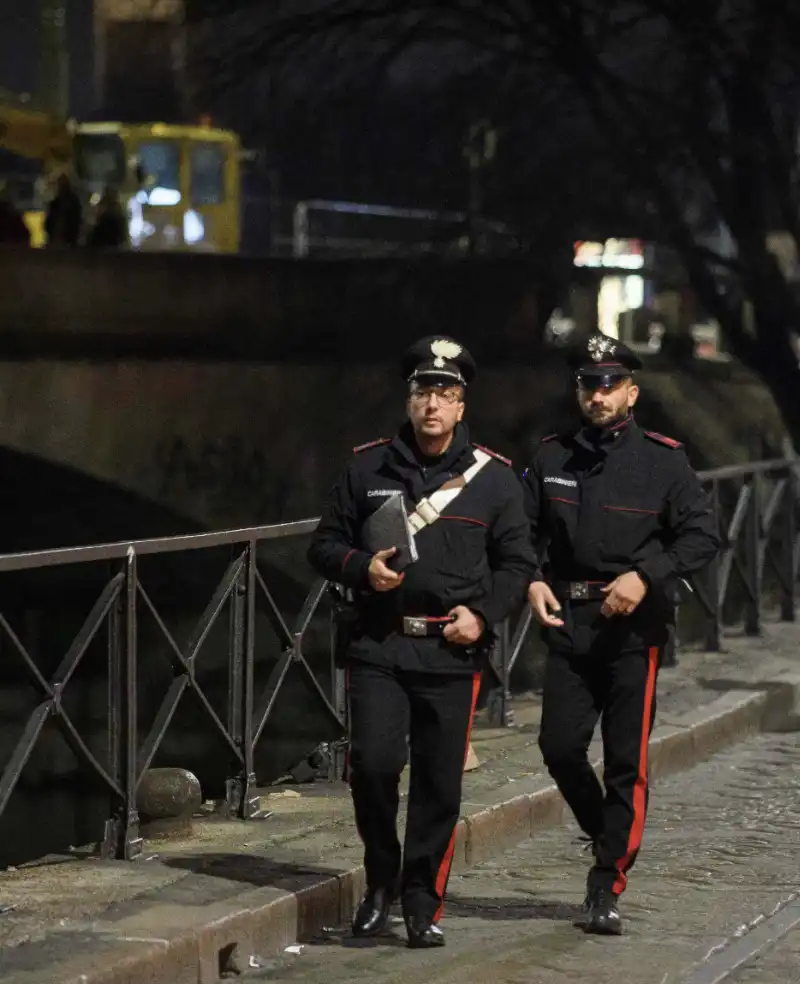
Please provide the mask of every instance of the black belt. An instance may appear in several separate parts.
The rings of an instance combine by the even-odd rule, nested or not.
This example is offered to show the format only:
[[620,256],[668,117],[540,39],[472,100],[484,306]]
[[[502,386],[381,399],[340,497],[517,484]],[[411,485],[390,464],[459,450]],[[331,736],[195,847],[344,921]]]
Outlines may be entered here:
[[442,636],[446,626],[454,622],[455,618],[451,616],[436,617],[424,616],[403,616],[400,623],[400,630],[403,635],[418,637]]
[[602,590],[610,581],[555,581],[552,586],[553,592],[559,601],[584,601],[603,600],[606,596]]

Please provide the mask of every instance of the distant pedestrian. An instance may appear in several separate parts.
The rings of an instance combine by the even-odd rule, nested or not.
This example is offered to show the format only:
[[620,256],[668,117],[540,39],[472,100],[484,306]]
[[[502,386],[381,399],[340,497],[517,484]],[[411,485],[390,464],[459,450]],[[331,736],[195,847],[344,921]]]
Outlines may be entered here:
[[94,222],[87,236],[86,244],[88,248],[103,249],[118,249],[127,245],[129,241],[127,217],[121,203],[119,193],[113,188],[107,188],[98,203]]
[[49,203],[45,219],[45,231],[48,246],[74,247],[79,244],[82,230],[83,210],[80,198],[74,189],[69,175],[62,173],[57,179],[55,195]]

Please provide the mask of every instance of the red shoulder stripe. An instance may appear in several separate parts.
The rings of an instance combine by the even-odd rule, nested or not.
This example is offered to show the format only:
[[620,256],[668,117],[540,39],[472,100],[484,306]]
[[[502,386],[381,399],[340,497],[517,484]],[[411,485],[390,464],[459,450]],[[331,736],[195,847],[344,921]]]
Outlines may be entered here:
[[501,462],[507,466],[512,467],[513,463],[510,459],[504,457],[490,449],[478,444],[473,443],[473,446]]
[[644,431],[645,436],[656,442],[674,449],[682,448],[682,443],[672,438],[663,435],[656,432]]
[[371,448],[391,443],[392,438],[382,438],[357,446],[353,448],[353,453],[359,453]]
[[556,432],[545,436],[541,438],[541,443],[545,443],[554,439],[558,437],[558,433]]

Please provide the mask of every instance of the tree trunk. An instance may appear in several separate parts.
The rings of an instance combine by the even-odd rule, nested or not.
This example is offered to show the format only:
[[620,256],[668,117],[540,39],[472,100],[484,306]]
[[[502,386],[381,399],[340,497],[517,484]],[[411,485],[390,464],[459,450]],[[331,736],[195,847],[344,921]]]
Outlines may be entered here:
[[[800,449],[800,362],[792,344],[792,332],[800,329],[800,308],[790,285],[781,274],[774,259],[763,246],[753,247],[751,236],[751,248],[742,262],[748,272],[737,292],[725,294],[719,289],[707,265],[691,252],[681,251],[692,285],[705,308],[719,323],[723,337],[731,353],[759,376],[772,395],[794,446]],[[752,303],[754,331],[745,326],[741,300],[744,296]]]

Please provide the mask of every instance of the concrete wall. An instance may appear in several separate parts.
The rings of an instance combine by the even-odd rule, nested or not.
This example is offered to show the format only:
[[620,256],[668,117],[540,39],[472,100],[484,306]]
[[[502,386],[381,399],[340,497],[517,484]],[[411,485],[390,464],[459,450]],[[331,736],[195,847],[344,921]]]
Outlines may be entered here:
[[[354,445],[392,433],[402,418],[404,387],[392,367],[163,362],[74,363],[44,362],[0,363],[0,445],[78,469],[96,479],[127,489],[175,514],[210,527],[300,519],[317,513],[322,496]],[[756,407],[761,420],[759,433],[780,435],[778,415],[763,391],[753,381],[720,381],[654,372],[644,379],[643,421],[689,441],[699,467],[748,459],[756,452],[749,440]],[[559,366],[485,370],[468,397],[468,417],[475,439],[509,455],[522,467],[537,436],[547,432],[571,405],[567,380]]]
[[399,348],[425,331],[458,334],[480,359],[501,362],[528,357],[535,351],[543,291],[552,290],[547,268],[530,260],[498,261],[280,261],[209,255],[151,254],[93,255],[85,251],[0,251],[0,353],[61,357],[177,356],[201,359],[224,357],[256,361],[292,361],[375,364],[396,357]]
[[210,525],[294,518],[312,513],[348,447],[393,429],[402,410],[402,384],[395,367],[403,347],[424,332],[451,332],[467,343],[481,363],[512,365],[501,404],[492,405],[492,383],[484,384],[475,394],[488,407],[485,418],[517,418],[531,388],[526,368],[534,360],[547,280],[526,260],[510,262],[267,262],[220,256],[142,255],[93,255],[84,251],[6,251],[0,257],[0,443],[80,470],[158,502],[175,504],[180,513]]

